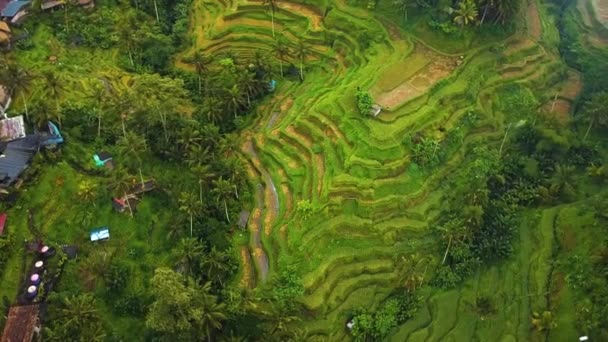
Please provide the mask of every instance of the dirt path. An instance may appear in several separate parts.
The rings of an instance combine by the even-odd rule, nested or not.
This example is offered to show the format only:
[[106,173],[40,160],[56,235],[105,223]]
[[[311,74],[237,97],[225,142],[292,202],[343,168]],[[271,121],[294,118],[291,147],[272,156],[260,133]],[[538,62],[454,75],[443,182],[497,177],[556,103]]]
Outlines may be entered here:
[[[263,248],[261,240],[261,229],[263,224],[265,231],[271,229],[274,222],[279,212],[279,199],[275,185],[270,175],[264,167],[263,167],[251,140],[249,140],[243,145],[242,149],[250,158],[262,176],[265,186],[259,183],[256,185],[256,208],[253,213],[250,228],[252,235],[253,257],[259,272],[259,277],[262,282],[266,279],[269,267],[268,257]],[[266,210],[264,219],[262,223],[262,212],[264,208]]]
[[540,40],[542,32],[542,28],[537,5],[536,0],[528,0],[529,2],[527,14],[527,26],[528,32],[532,38],[538,41]]

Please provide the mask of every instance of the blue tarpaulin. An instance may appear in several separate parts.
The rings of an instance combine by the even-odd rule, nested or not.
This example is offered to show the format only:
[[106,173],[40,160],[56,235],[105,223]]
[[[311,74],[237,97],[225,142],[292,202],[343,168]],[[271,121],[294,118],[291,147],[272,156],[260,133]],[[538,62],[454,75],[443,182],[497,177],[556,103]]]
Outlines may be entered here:
[[8,3],[0,15],[0,16],[12,18],[13,17],[23,8],[31,3],[31,1],[13,1],[9,3]]

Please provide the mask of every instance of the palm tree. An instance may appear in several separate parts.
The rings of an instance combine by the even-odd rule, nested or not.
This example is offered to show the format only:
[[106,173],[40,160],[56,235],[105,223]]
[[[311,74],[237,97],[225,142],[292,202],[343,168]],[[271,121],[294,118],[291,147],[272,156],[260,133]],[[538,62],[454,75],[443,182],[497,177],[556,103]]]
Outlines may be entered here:
[[216,200],[219,202],[223,202],[225,209],[225,213],[227,221],[230,222],[230,219],[228,214],[227,205],[227,200],[232,193],[232,186],[229,181],[225,180],[221,177],[220,178],[212,182],[214,187],[212,191],[216,196]]
[[[196,51],[193,55],[190,62],[194,64],[196,75],[197,73],[198,79],[199,93],[203,92],[202,91],[202,79],[209,71],[209,66],[213,60],[206,56],[200,51]],[[207,88],[207,86],[204,87]]]
[[79,198],[85,202],[89,202],[95,199],[97,195],[97,184],[90,180],[84,180],[79,183],[78,188],[78,194]]
[[134,177],[128,174],[127,169],[119,167],[114,170],[112,180],[110,187],[113,191],[121,196],[131,189],[134,184]]
[[583,114],[583,120],[588,122],[589,124],[582,141],[586,140],[586,139],[593,125],[596,124],[603,126],[608,126],[608,92],[600,92],[592,95],[591,99],[585,103]]
[[279,37],[278,41],[277,39],[273,48],[275,54],[275,58],[279,61],[280,67],[280,73],[282,78],[283,76],[283,63],[289,55],[290,52],[283,39]]
[[483,4],[483,13],[481,19],[479,23],[480,26],[483,25],[485,19],[489,8],[492,7],[494,7],[495,3],[493,2],[496,0],[481,0],[480,4]]
[[89,94],[89,98],[96,109],[98,127],[97,132],[97,136],[99,137],[101,132],[101,128],[102,118],[104,112],[103,110],[104,106],[107,102],[108,96],[106,87],[102,84],[95,84],[91,90],[91,93]]
[[220,123],[224,117],[223,102],[217,97],[213,96],[209,96],[204,99],[203,106],[203,111],[206,116],[208,121],[214,124]]
[[507,0],[493,0],[494,4],[498,14],[495,19],[495,23],[499,21],[499,20],[503,23],[518,13],[520,1]]
[[446,260],[454,240],[459,241],[467,236],[467,230],[462,219],[451,219],[442,226],[438,228],[440,232],[443,240],[447,240],[447,245],[445,253],[441,264],[443,265]]
[[256,93],[258,88],[256,87],[258,82],[255,78],[254,74],[246,69],[245,69],[239,74],[238,81],[239,88],[244,90],[246,96],[248,108],[251,106],[251,97],[257,95]]
[[119,139],[117,143],[117,147],[120,155],[126,160],[134,160],[130,158],[133,158],[139,163],[137,164],[141,163],[141,154],[147,150],[147,146],[145,138],[133,132],[128,132],[127,134]]
[[211,286],[208,282],[203,288],[200,306],[201,311],[200,320],[200,324],[203,331],[207,337],[208,342],[211,342],[211,336],[213,331],[217,330],[221,330],[222,326],[221,322],[227,318],[225,314],[225,304],[221,303],[218,303],[217,297],[209,293]]
[[263,5],[268,7],[267,8],[271,13],[272,33],[273,39],[275,36],[274,17],[275,12],[278,11],[277,0],[263,0]]
[[310,51],[309,47],[308,46],[305,41],[301,40],[299,40],[297,47],[296,45],[295,56],[299,59],[300,63],[300,78],[303,82],[304,78],[303,65],[305,59]]
[[218,251],[214,245],[211,250],[207,255],[203,257],[201,264],[206,273],[207,279],[213,281],[217,280],[221,287],[223,287],[223,279],[229,270],[229,265],[230,255],[225,251]]
[[[59,113],[59,100],[62,94],[65,89],[62,78],[54,72],[50,71],[43,72],[43,77],[45,81],[46,91],[48,96],[55,99],[56,103],[56,109]],[[61,120],[59,116],[59,125],[61,125]]]
[[231,88],[226,91],[227,96],[229,100],[229,106],[232,107],[234,113],[234,117],[236,120],[237,116],[238,109],[244,102],[243,93],[239,87],[238,84],[233,84]]
[[465,26],[475,22],[478,14],[477,7],[475,3],[471,0],[463,0],[458,3],[458,8],[453,11],[455,16],[454,17],[454,22],[461,26]]
[[397,11],[401,12],[403,16],[403,20],[407,22],[407,17],[408,11],[410,7],[415,7],[417,3],[415,3],[410,0],[393,0],[393,5],[396,7]]
[[204,146],[204,148],[202,144],[192,144],[186,154],[186,162],[188,166],[192,168],[198,166],[208,163],[211,158],[209,150],[210,150],[210,146]]
[[11,83],[5,82],[1,82],[4,84],[10,84],[9,90],[11,94],[20,94],[23,102],[26,116],[28,119],[28,108],[25,93],[26,89],[30,86],[32,79],[31,75],[24,69],[15,64],[8,64],[5,70],[5,75],[1,78],[5,78]]
[[191,147],[195,145],[199,145],[201,141],[201,134],[199,130],[195,128],[193,124],[190,124],[183,128],[180,132],[177,142],[181,149],[184,154],[191,149]]
[[185,270],[187,275],[191,275],[193,267],[203,255],[203,247],[197,239],[191,237],[189,238],[185,238],[180,241],[176,247],[174,251],[174,256],[176,260],[176,266],[181,268]]
[[[414,292],[416,288],[422,286],[424,278],[428,264],[425,258],[420,256],[419,254],[413,254],[409,256],[402,256],[399,264],[400,284],[405,288],[407,292]],[[421,268],[424,266],[424,269]]]
[[59,305],[59,315],[62,325],[73,331],[81,331],[93,324],[99,322],[99,315],[96,306],[96,300],[91,294],[83,294],[81,295],[61,298]]
[[181,192],[179,200],[179,209],[185,213],[189,216],[190,224],[190,235],[192,238],[193,232],[193,222],[194,216],[198,215],[202,208],[202,204],[197,200],[196,196],[191,193],[185,192]]
[[554,174],[550,180],[550,189],[552,193],[557,195],[569,197],[575,195],[574,178],[574,174],[575,170],[574,166],[558,164],[555,168]]
[[207,185],[209,180],[216,176],[211,169],[211,166],[208,164],[200,164],[198,165],[194,165],[191,170],[197,177],[199,181],[199,200],[202,206],[203,202],[203,187]]

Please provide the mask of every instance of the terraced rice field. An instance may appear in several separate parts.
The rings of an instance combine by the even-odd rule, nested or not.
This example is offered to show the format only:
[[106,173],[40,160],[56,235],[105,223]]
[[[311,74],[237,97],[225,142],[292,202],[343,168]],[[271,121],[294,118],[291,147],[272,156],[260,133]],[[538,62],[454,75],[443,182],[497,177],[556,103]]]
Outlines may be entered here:
[[[345,324],[349,311],[357,307],[374,308],[397,287],[395,256],[420,250],[432,257],[440,253],[428,226],[442,203],[441,182],[462,163],[468,145],[480,141],[499,145],[508,118],[494,107],[493,91],[513,81],[552,96],[558,92],[553,110],[565,115],[580,89],[570,87],[578,75],[570,72],[571,82],[563,82],[559,73],[567,71],[557,57],[538,43],[541,28],[533,20],[530,33],[511,37],[503,42],[504,50],[482,45],[452,56],[429,48],[415,37],[385,26],[365,12],[337,2],[325,19],[320,8],[280,0],[274,20],[276,35],[286,37],[293,45],[301,38],[313,47],[304,83],[279,79],[276,94],[261,106],[261,113],[243,136],[241,157],[246,166],[255,200],[248,228],[250,233],[249,245],[241,247],[242,287],[261,287],[285,265],[296,264],[304,283],[305,293],[302,303],[310,313],[305,320],[309,334],[338,342],[346,338]],[[457,290],[430,295],[421,314],[397,331],[393,341],[414,340],[517,340],[528,335],[531,302],[544,295],[551,231],[549,222],[555,213],[547,209],[540,218],[542,229],[534,233],[530,227],[521,231],[522,247],[516,261],[494,268]],[[256,49],[270,51],[273,41],[270,15],[259,2],[223,1],[196,4],[192,29],[196,37],[194,48],[213,54],[231,51],[241,58],[250,58]],[[457,126],[468,112],[479,113],[474,129],[467,132],[458,149],[440,169],[432,173],[425,173],[412,166],[410,153],[402,143],[406,135],[423,134],[442,137],[445,130]],[[509,324],[498,327],[478,323],[465,306],[481,288],[497,296],[505,311],[500,314]],[[356,88],[370,89],[384,109],[378,118],[364,117],[356,111],[354,96]],[[297,202],[310,200],[318,209],[305,221],[297,211]],[[354,33],[367,30],[379,34],[369,46],[364,46]],[[540,250],[528,241],[535,239],[541,246]],[[487,71],[487,77],[481,78],[479,70]],[[330,42],[325,38],[329,34],[336,39]],[[470,84],[479,84],[472,92]]]

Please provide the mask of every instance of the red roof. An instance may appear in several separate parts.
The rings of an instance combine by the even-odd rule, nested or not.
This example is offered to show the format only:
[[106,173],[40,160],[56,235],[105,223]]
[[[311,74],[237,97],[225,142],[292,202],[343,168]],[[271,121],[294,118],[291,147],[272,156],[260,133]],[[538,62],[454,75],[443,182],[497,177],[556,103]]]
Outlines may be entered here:
[[2,235],[4,233],[5,225],[7,217],[7,215],[6,213],[2,213],[1,215],[0,213],[0,235]]

